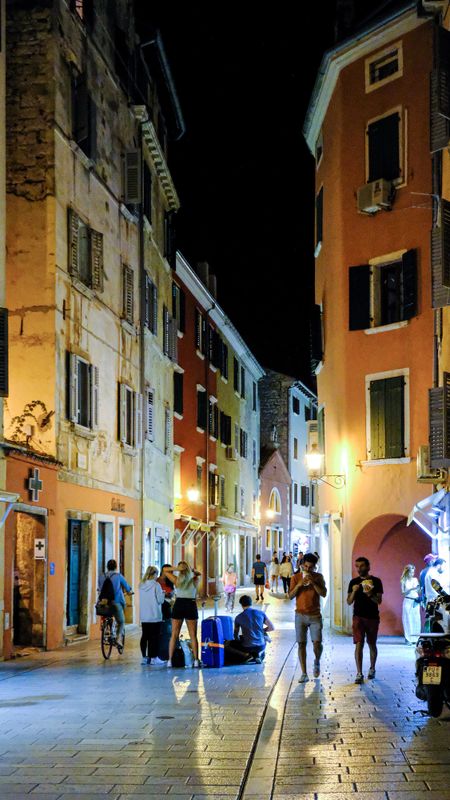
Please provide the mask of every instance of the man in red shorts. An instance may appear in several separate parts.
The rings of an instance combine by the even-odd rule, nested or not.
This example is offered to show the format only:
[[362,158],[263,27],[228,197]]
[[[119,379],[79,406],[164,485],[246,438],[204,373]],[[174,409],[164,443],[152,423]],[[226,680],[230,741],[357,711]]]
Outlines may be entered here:
[[382,601],[383,587],[380,579],[370,574],[370,564],[367,558],[359,557],[354,561],[359,576],[351,580],[348,589],[347,604],[354,605],[353,614],[353,640],[355,644],[355,658],[357,673],[355,680],[355,684],[362,684],[364,680],[363,673],[363,651],[365,639],[367,639],[370,655],[370,668],[367,676],[369,680],[375,678],[375,670],[378,651],[376,645],[380,618],[379,613],[379,606]]

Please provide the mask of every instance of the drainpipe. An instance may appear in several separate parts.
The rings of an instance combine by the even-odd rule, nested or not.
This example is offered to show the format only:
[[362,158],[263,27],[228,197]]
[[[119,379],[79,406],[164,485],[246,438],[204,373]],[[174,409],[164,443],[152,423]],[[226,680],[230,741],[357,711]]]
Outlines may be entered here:
[[[209,382],[209,367],[210,363],[209,354],[210,350],[209,345],[209,316],[216,306],[214,301],[212,305],[206,312],[205,316],[206,328],[205,326],[206,335],[205,371],[205,385],[207,404],[207,412],[206,429],[205,433],[206,437],[206,445],[205,449],[206,463],[206,524],[209,525],[209,519],[210,515],[209,506],[209,446],[209,390],[208,386]],[[209,534],[207,534],[208,538],[206,563],[205,590],[206,595],[208,596],[209,562]]]
[[[143,187],[141,182],[141,199],[139,204],[138,221],[139,232],[138,241],[139,285],[139,309],[140,313],[139,334],[140,358],[139,357],[140,377],[140,391],[142,398],[142,414],[144,414],[145,402],[145,315],[146,307],[145,284],[145,247],[143,201],[142,195]],[[141,451],[140,480],[141,485],[140,489],[141,513],[142,516],[140,537],[141,543],[141,575],[143,571],[143,550],[145,518],[145,445],[143,418],[142,420],[142,447]],[[140,175],[143,175],[143,136],[142,129],[143,123],[139,122]]]

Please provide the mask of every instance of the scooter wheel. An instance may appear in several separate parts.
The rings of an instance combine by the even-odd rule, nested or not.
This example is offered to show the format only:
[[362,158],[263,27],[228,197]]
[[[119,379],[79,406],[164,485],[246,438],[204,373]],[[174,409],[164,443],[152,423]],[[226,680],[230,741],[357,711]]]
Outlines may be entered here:
[[427,686],[427,707],[429,715],[435,718],[439,717],[442,711],[443,705],[443,694],[440,686]]

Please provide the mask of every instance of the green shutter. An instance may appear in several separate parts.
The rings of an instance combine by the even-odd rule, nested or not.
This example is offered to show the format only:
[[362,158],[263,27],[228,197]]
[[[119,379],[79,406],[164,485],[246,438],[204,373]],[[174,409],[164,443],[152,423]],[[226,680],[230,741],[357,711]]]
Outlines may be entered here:
[[386,458],[385,451],[385,380],[370,381],[370,434],[371,446],[369,455],[371,460]]
[[402,458],[404,455],[404,376],[387,379],[385,384],[385,458]]

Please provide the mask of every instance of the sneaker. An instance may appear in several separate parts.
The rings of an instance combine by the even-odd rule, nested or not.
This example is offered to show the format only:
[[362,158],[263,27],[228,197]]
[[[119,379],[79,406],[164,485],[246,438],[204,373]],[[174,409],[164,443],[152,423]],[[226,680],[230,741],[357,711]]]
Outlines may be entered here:
[[150,663],[150,659],[146,658],[142,658],[141,662],[141,665],[148,665]]
[[375,668],[370,668],[368,672],[367,678],[370,679],[374,679],[376,673]]
[[124,649],[124,648],[122,644],[117,644],[117,649],[119,654],[122,654]]
[[155,658],[150,659],[150,663],[155,666],[161,666],[166,664],[166,662],[158,657],[153,657]]
[[355,678],[354,684],[363,684],[364,680],[363,675],[362,673],[358,673]]
[[201,668],[202,665],[200,660],[198,659],[194,659],[193,664],[193,668]]
[[318,678],[320,675],[320,662],[316,661],[314,663],[313,674],[314,678]]
[[305,673],[303,673],[300,678],[298,682],[301,683],[305,683],[309,681],[309,678],[307,674]]
[[170,659],[166,662],[166,667],[168,668],[172,668],[172,663]]

